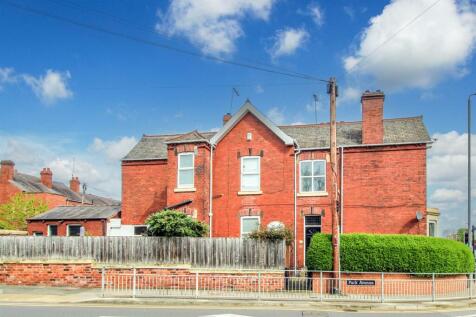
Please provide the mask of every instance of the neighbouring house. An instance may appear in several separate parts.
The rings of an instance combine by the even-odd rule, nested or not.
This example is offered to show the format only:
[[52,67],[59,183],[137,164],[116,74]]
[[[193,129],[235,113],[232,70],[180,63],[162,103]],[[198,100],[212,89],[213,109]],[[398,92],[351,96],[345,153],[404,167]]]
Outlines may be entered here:
[[84,205],[82,206],[58,206],[46,212],[31,218],[28,221],[28,230],[30,235],[45,236],[113,236],[120,218],[121,205],[112,206]]
[[[43,168],[40,173],[40,177],[21,173],[15,170],[13,161],[3,159],[0,163],[0,204],[8,202],[13,195],[20,193],[24,193],[25,195],[45,202],[50,210],[46,213],[53,211],[57,207],[61,207],[61,211],[69,215],[77,210],[70,207],[79,206],[91,206],[93,209],[100,206],[114,206],[115,210],[120,205],[120,201],[87,193],[81,193],[81,184],[78,177],[72,177],[68,186],[61,182],[53,181],[53,173],[50,168]],[[43,220],[39,222],[34,221],[28,222],[28,233],[31,235],[48,235],[48,224]],[[61,227],[61,223],[68,219],[56,219],[58,227]],[[103,220],[93,219],[101,229]],[[68,232],[60,230],[58,235],[64,235]],[[101,230],[93,230],[94,235]],[[102,229],[101,232],[106,232]],[[72,210],[67,212],[65,210]]]
[[[294,250],[296,264],[301,267],[305,265],[305,251],[313,234],[317,232],[331,232],[330,192],[329,135],[329,123],[316,124],[277,126],[247,101],[234,115],[226,114],[223,118],[223,126],[216,132],[192,132],[181,134],[157,135],[144,135],[139,142],[122,160],[122,200],[121,235],[132,235],[143,231],[145,221],[149,214],[167,208],[174,208],[209,224],[211,237],[244,237],[259,226],[264,227],[280,225],[288,227],[295,233]],[[426,159],[428,146],[432,143],[421,116],[405,118],[384,119],[384,92],[366,92],[361,97],[362,121],[337,123],[338,163],[337,175],[339,196],[343,202],[339,207],[342,220],[342,232],[401,233],[426,235],[428,230],[427,207]]]
[[427,235],[435,237],[435,236],[439,236],[439,224],[440,212],[439,208],[428,208],[427,211],[427,225],[428,223],[427,231]]

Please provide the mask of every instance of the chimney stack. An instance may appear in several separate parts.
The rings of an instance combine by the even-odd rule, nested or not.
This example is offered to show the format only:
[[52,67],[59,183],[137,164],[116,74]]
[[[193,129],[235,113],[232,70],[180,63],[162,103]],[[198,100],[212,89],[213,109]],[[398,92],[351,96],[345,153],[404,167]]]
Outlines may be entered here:
[[233,116],[229,113],[226,113],[223,117],[223,125],[225,125],[232,117]]
[[14,173],[14,162],[10,160],[2,160],[0,163],[1,168],[0,169],[0,181],[1,183],[5,183],[13,179]]
[[385,96],[383,92],[379,90],[372,92],[367,90],[363,94],[361,98],[362,108],[362,144],[382,144],[384,135],[383,118],[383,108]]
[[43,169],[40,173],[41,183],[47,187],[50,188],[52,188],[53,183],[52,178],[52,170],[51,172],[50,168],[43,168]]
[[80,193],[80,182],[78,177],[74,177],[74,175],[70,181],[70,189],[75,192],[78,193]]

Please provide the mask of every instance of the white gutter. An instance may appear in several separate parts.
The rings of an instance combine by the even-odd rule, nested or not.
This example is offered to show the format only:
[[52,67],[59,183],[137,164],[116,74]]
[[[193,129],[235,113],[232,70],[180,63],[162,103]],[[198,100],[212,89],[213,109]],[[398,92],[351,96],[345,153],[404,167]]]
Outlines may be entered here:
[[[435,143],[432,141],[427,141],[423,142],[407,142],[393,143],[373,144],[366,144],[346,145],[342,145],[339,147],[346,148],[351,148],[372,147],[381,147],[388,146],[403,145],[407,145],[430,144]],[[303,148],[299,149],[302,151],[319,150],[326,150],[330,148],[331,147],[327,146],[325,147],[315,147]]]
[[213,144],[209,142],[210,146],[210,158],[209,185],[209,237],[212,238],[213,220],[213,149],[214,145]]
[[296,147],[297,145],[297,151],[295,148],[294,155],[294,266],[294,271],[298,270],[297,269],[297,184],[296,186],[297,178],[297,166],[296,168],[297,162],[297,156],[301,151],[296,141],[295,140]]

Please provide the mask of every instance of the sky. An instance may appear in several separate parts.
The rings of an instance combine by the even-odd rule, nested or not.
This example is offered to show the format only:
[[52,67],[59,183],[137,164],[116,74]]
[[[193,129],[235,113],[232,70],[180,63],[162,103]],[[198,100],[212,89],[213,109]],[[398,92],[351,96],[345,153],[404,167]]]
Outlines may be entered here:
[[[441,208],[440,233],[444,234],[466,225],[467,121],[466,107],[468,95],[476,91],[476,80],[473,72],[476,37],[476,0],[312,1],[270,0],[174,0],[168,1],[6,0],[0,3],[0,159],[13,159],[19,171],[36,175],[42,167],[51,167],[55,180],[68,181],[73,173],[88,184],[88,192],[120,198],[120,160],[137,142],[143,134],[152,134],[215,130],[220,127],[223,114],[236,111],[247,98],[277,124],[328,122],[328,99],[325,83],[307,78],[327,79],[335,76],[339,89],[337,119],[347,121],[361,120],[360,97],[363,91],[381,89],[386,95],[384,113],[386,118],[422,116],[431,136],[437,140],[428,152],[428,206]],[[240,93],[232,98],[233,87]],[[313,95],[317,96],[317,112]]]

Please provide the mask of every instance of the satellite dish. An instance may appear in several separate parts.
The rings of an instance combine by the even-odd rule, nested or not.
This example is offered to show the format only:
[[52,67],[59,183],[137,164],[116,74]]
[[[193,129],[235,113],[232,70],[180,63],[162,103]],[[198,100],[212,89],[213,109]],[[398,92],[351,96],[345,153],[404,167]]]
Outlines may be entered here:
[[423,219],[423,213],[421,211],[417,211],[416,214],[416,218],[419,222],[420,221]]
[[267,227],[269,230],[276,229],[280,229],[284,228],[284,224],[282,222],[278,221],[274,221],[270,222],[267,226]]

